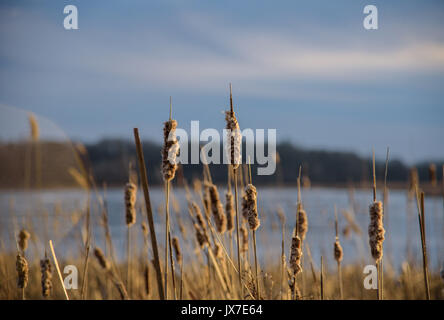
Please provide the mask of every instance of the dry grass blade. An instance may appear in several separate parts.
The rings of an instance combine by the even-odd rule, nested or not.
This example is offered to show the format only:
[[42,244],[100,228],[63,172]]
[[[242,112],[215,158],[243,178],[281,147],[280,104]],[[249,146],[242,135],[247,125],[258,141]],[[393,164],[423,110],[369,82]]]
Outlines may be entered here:
[[59,266],[56,256],[52,241],[53,240],[49,240],[49,243],[50,249],[54,262],[59,278],[61,284],[67,301],[68,299],[69,301],[69,297],[65,287],[63,279]]
[[134,128],[134,134],[137,153],[138,157],[140,174],[144,195],[146,208],[147,212],[147,216],[151,239],[154,258],[154,264],[156,272],[157,282],[160,300],[165,300],[163,285],[162,280],[162,271],[161,271],[159,255],[153,216],[149,193],[148,181],[144,158],[143,154],[143,150],[139,135],[138,128]]

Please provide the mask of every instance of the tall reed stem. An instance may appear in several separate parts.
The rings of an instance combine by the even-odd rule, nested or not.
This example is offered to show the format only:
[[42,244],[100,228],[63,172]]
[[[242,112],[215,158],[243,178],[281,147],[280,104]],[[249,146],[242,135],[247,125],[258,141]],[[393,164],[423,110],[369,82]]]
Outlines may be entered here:
[[236,224],[237,244],[237,248],[238,268],[238,273],[239,285],[241,289],[241,292],[243,292],[241,274],[242,270],[241,269],[240,246],[240,242],[239,223],[239,215],[238,196],[238,192],[237,173],[237,169],[233,169],[234,180],[235,192],[235,200],[236,220]]
[[155,230],[152,210],[149,193],[148,181],[144,158],[143,154],[143,150],[139,135],[138,128],[134,128],[134,134],[136,147],[138,158],[140,175],[141,177],[144,194],[145,202],[147,213],[147,218],[150,231],[151,240],[154,258],[154,263],[156,274],[159,297],[161,300],[165,300],[164,290],[162,282],[162,273],[160,265],[160,261],[157,242]]
[[253,239],[254,250],[255,268],[256,287],[257,294],[257,298],[258,300],[260,299],[259,280],[258,265],[257,258],[256,239],[256,230],[254,230],[252,231]]

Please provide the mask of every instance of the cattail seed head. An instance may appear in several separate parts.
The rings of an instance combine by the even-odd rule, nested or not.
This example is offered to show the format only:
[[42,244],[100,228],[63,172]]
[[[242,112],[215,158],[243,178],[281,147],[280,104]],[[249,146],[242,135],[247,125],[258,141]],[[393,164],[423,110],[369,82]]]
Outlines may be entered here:
[[430,164],[428,169],[429,173],[429,180],[432,186],[435,187],[437,184],[437,172],[436,165],[432,163],[433,164]]
[[290,254],[289,264],[291,269],[292,269],[294,275],[295,275],[302,271],[301,259],[302,257],[302,241],[300,237],[294,232],[291,245]]
[[303,242],[305,239],[308,228],[308,222],[307,215],[304,209],[303,208],[302,203],[299,203],[297,207],[298,230],[298,234]]
[[194,223],[194,227],[197,241],[201,249],[202,249],[207,246],[208,243],[208,239],[205,235],[200,226],[196,223]]
[[177,168],[177,163],[176,159],[179,152],[179,144],[175,133],[177,126],[177,120],[169,120],[164,123],[164,145],[162,151],[162,173],[164,181],[169,181],[173,179],[175,175]]
[[26,288],[26,287],[28,283],[28,276],[29,272],[28,263],[24,256],[20,255],[22,254],[17,254],[16,261],[16,268],[18,275],[18,283],[17,281],[18,288],[22,288],[20,289]]
[[242,216],[245,220],[248,220],[248,212],[247,199],[247,195],[244,193],[242,196],[241,204],[241,208]]
[[231,233],[234,229],[234,222],[235,214],[234,203],[234,199],[233,195],[231,191],[228,191],[226,194],[225,213],[226,213],[227,223],[227,231]]
[[30,233],[24,229],[22,229],[19,234],[18,237],[18,243],[19,247],[22,251],[23,253],[28,247],[28,241],[30,237]]
[[28,117],[29,122],[30,126],[31,134],[31,140],[34,142],[38,141],[40,133],[39,130],[39,126],[35,116],[33,115],[35,114],[30,113]]
[[41,273],[41,274],[42,296],[46,298],[50,296],[52,288],[52,267],[49,259],[45,257],[45,258],[40,261]]
[[343,250],[341,244],[340,246],[339,238],[336,238],[336,240],[334,244],[334,257],[335,259],[338,263],[342,261],[343,257]]
[[243,254],[244,253],[248,251],[248,233],[247,229],[243,224],[240,229],[241,239],[241,245],[240,250]]
[[110,270],[111,267],[109,263],[104,254],[100,248],[96,247],[94,250],[94,254],[96,257],[100,265],[103,269],[107,271]]
[[223,257],[223,251],[222,247],[219,243],[215,243],[213,250],[214,256],[218,259],[222,259]]
[[136,211],[135,204],[136,206],[137,187],[134,183],[130,182],[126,184],[124,195],[125,193],[124,201],[125,199],[126,219],[126,223],[129,228],[132,225],[136,222]]
[[173,237],[172,239],[172,243],[174,250],[177,262],[180,264],[182,261],[182,254],[179,242],[179,239],[177,237]]
[[257,204],[257,191],[255,187],[251,184],[248,184],[245,189],[246,201],[246,205],[247,215],[249,226],[251,230],[256,230],[260,225],[260,221],[258,217]]
[[222,234],[226,231],[227,224],[227,220],[225,215],[223,211],[223,207],[219,197],[219,194],[216,185],[212,184],[210,185],[209,186],[209,192],[211,205],[211,209],[215,222],[217,231]]
[[383,206],[381,201],[376,201],[370,206],[369,210],[370,216],[370,223],[368,229],[369,239],[369,243],[371,251],[372,256],[377,263],[382,259],[383,253],[383,244],[385,231],[383,225]]
[[226,116],[227,142],[227,155],[229,163],[232,165],[233,169],[237,169],[241,161],[241,146],[242,138],[239,125],[235,115],[234,111],[226,111]]

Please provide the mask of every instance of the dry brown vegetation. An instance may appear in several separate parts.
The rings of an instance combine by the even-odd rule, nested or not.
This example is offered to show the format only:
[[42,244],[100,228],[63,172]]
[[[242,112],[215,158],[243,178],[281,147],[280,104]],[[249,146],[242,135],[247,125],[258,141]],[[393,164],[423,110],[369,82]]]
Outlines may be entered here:
[[[266,248],[281,254],[281,260],[261,263],[257,256],[256,233],[263,227],[256,200],[261,196],[255,185],[249,166],[238,164],[239,137],[235,131],[229,138],[230,163],[227,167],[227,195],[222,197],[211,178],[211,168],[205,165],[201,179],[194,180],[191,185],[182,177],[176,175],[177,164],[168,162],[168,158],[177,154],[177,140],[169,141],[168,137],[178,124],[170,117],[164,128],[163,171],[165,186],[165,207],[155,211],[151,206],[149,182],[146,171],[151,169],[144,161],[138,129],[134,129],[138,160],[138,174],[130,168],[127,186],[122,191],[122,200],[127,204],[121,218],[127,227],[127,261],[116,261],[113,242],[109,229],[106,196],[96,186],[84,154],[77,149],[76,163],[65,170],[85,189],[88,196],[86,208],[71,214],[57,215],[51,219],[64,219],[63,224],[79,227],[81,233],[71,238],[79,246],[79,258],[66,257],[53,249],[51,241],[31,224],[17,223],[15,233],[16,248],[5,248],[3,241],[0,256],[0,299],[239,299],[440,299],[444,298],[443,281],[439,273],[431,273],[428,269],[427,235],[424,216],[424,194],[413,177],[409,192],[417,202],[418,220],[421,235],[422,263],[403,262],[402,272],[398,274],[388,267],[378,274],[379,290],[366,290],[363,285],[363,263],[346,264],[341,261],[344,253],[340,244],[337,217],[335,221],[336,237],[332,237],[330,254],[336,261],[338,266],[328,266],[312,260],[306,234],[311,232],[309,227],[310,213],[305,211],[301,194],[301,173],[298,179],[297,208],[292,221],[285,221],[285,215],[279,207],[280,203],[275,204],[282,226],[282,247]],[[369,191],[369,243],[372,256],[382,271],[384,234],[383,221],[384,201],[376,201],[376,177],[372,196]],[[65,293],[58,266],[75,265],[78,270],[78,288]],[[186,191],[187,207],[181,207],[170,200],[175,195],[171,183],[177,178]],[[227,128],[239,130],[230,93],[230,110],[226,113]],[[163,216],[165,239],[159,239],[153,223],[155,213]],[[31,140],[35,150],[39,150],[38,139],[38,125],[32,116],[30,122],[32,130]],[[91,214],[100,215],[102,230],[92,230],[91,225]],[[285,224],[294,225],[291,243],[284,243]],[[94,244],[94,233],[105,234],[105,248],[100,248]],[[27,253],[30,242],[42,256],[31,259]],[[367,237],[353,223],[353,217],[347,217],[354,233]],[[133,237],[143,237],[144,250],[138,250]],[[175,212],[179,212],[175,219],[170,218],[169,205],[176,205]],[[437,187],[436,168],[430,168],[433,185]],[[93,208],[90,201],[92,193],[98,198],[98,206]],[[41,162],[41,150],[35,153],[34,161]],[[52,224],[46,223],[44,228],[56,228],[57,220]],[[137,199],[137,189],[144,191]],[[170,227],[174,221],[177,228]]]

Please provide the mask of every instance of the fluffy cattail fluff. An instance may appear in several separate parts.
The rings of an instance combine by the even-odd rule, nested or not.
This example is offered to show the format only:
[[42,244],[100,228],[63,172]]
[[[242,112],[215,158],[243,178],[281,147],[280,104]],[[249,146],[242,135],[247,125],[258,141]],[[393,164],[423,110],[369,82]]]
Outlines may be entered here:
[[234,199],[233,195],[231,191],[226,192],[226,198],[225,209],[227,221],[227,231],[231,233],[234,229],[234,222],[235,214],[234,203]]
[[94,254],[96,257],[101,267],[105,270],[110,270],[110,265],[101,249],[97,247],[94,250]]
[[239,125],[235,115],[234,111],[227,111],[226,113],[227,145],[227,155],[229,163],[232,165],[233,169],[237,169],[241,161],[241,144],[242,138]]
[[22,229],[19,234],[18,237],[18,243],[19,247],[24,253],[27,248],[28,246],[28,240],[30,237],[30,233],[27,231],[23,229]]
[[302,203],[298,203],[297,210],[297,216],[298,222],[297,220],[298,230],[298,234],[303,242],[305,239],[308,228],[308,222],[307,215],[304,209],[303,208]]
[[302,242],[301,238],[297,235],[295,231],[294,230],[293,234],[291,246],[289,263],[290,267],[292,270],[294,275],[296,275],[300,272],[302,271],[301,261],[302,255]]
[[218,259],[222,259],[223,257],[223,251],[222,247],[219,243],[215,243],[213,250],[214,256]]
[[430,164],[429,167],[428,172],[429,170],[429,180],[432,186],[436,186],[437,184],[437,172],[436,165],[434,164]]
[[18,288],[22,288],[20,289],[26,288],[26,287],[28,283],[28,275],[29,271],[28,267],[28,263],[24,256],[17,254],[16,261],[16,268],[18,275],[18,283],[17,281]]
[[205,220],[203,216],[199,206],[193,201],[191,204],[191,206],[194,212],[198,226],[200,227],[202,232],[204,236],[207,240],[207,242],[209,238]]
[[383,206],[381,201],[376,201],[370,206],[369,210],[370,216],[370,223],[368,228],[369,238],[369,243],[371,251],[372,256],[376,262],[380,261],[383,255],[383,244],[385,231],[383,225]]
[[46,256],[45,258],[40,261],[41,271],[41,278],[42,292],[42,296],[46,298],[50,296],[52,288],[52,267],[50,261]]
[[246,205],[247,215],[249,226],[251,230],[256,230],[260,225],[260,221],[258,217],[257,206],[257,191],[255,187],[251,184],[248,184],[245,189],[246,199]]
[[201,249],[203,249],[208,243],[208,239],[205,235],[203,231],[200,226],[196,223],[194,223],[194,227],[197,241]]
[[243,224],[240,229],[241,239],[241,246],[240,250],[243,254],[244,253],[248,251],[248,232],[245,226]]
[[247,199],[247,195],[244,193],[242,196],[241,206],[241,210],[243,218],[246,220],[248,220],[248,212]]
[[343,257],[343,250],[338,238],[337,236],[334,245],[334,257],[335,259],[338,263],[342,261]]
[[162,173],[164,181],[169,181],[173,179],[175,175],[177,168],[177,163],[176,158],[179,152],[179,144],[175,132],[177,125],[177,121],[174,120],[170,120],[164,123],[164,145],[162,151]]
[[225,215],[223,211],[223,206],[220,200],[218,191],[216,185],[212,184],[209,187],[209,192],[211,205],[211,209],[215,222],[217,231],[222,234],[226,231],[227,224],[227,220]]
[[132,225],[136,222],[136,207],[135,209],[136,201],[137,187],[134,183],[130,182],[126,184],[125,189],[125,199],[126,219],[126,223],[129,228]]
[[177,237],[173,237],[172,239],[172,243],[177,261],[180,265],[182,261],[182,254],[179,242],[179,239]]
[[31,133],[31,137],[32,141],[36,142],[39,138],[39,126],[35,116],[31,113],[28,118],[29,120],[30,127]]

